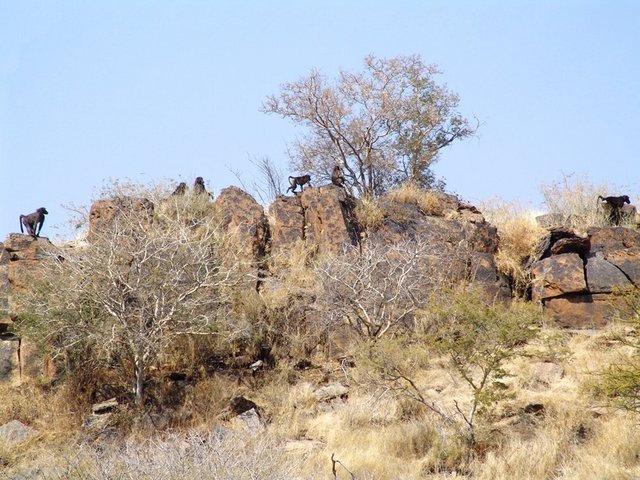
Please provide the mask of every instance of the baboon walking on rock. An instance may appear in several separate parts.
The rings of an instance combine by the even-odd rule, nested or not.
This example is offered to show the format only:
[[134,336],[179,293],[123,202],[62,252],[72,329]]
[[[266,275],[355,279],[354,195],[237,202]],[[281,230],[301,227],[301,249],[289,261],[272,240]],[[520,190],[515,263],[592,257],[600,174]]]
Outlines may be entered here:
[[35,238],[39,236],[45,219],[45,215],[49,213],[44,207],[40,207],[35,212],[25,215],[20,215],[20,225],[21,233],[24,233],[23,226],[27,229],[27,234]]

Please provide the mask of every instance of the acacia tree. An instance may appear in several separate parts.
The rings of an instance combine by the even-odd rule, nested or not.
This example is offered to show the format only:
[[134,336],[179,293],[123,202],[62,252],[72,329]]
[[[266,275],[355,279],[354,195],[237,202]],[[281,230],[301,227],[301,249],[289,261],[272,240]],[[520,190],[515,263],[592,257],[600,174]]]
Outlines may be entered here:
[[38,291],[27,304],[31,313],[36,313],[23,326],[33,338],[38,337],[59,355],[78,350],[87,351],[117,368],[126,369],[133,364],[132,381],[136,404],[141,405],[144,401],[145,380],[149,370],[177,336],[212,333],[234,277],[234,262],[229,260],[228,236],[218,229],[214,219],[193,208],[193,203],[207,200],[178,197],[171,197],[156,209],[150,201],[120,198],[112,203],[118,207],[114,219],[91,232],[90,243],[79,248],[54,252]]
[[459,97],[444,86],[436,84],[435,77],[440,73],[436,65],[426,65],[418,54],[385,59],[368,56],[364,62],[364,71],[357,73],[341,71],[336,81],[329,81],[316,70],[298,81],[284,84],[279,94],[269,96],[263,105],[263,112],[277,114],[307,128],[306,134],[294,144],[290,154],[293,167],[327,180],[334,166],[341,165],[345,172],[346,181],[361,195],[380,194],[391,185],[408,180],[429,187],[435,182],[431,168],[441,150],[456,140],[476,133],[467,120],[457,112]]

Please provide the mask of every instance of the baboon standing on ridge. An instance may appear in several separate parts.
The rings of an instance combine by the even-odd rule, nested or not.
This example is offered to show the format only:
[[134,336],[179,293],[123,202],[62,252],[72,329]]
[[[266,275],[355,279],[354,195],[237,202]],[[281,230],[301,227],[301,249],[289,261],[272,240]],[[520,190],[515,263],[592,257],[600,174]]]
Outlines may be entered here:
[[622,209],[625,203],[630,205],[630,199],[628,195],[616,196],[612,196],[602,197],[600,194],[597,199],[602,202],[602,205],[607,205],[609,212],[609,221],[615,225],[619,225],[622,215],[621,209]]
[[23,226],[27,229],[27,234],[35,238],[39,236],[45,219],[45,215],[49,213],[44,207],[40,207],[35,212],[25,215],[20,215],[20,225],[21,233],[24,233]]
[[206,194],[211,198],[213,198],[212,194],[206,190],[204,182],[203,177],[197,177],[195,180],[194,184],[193,191],[195,195]]
[[312,185],[310,184],[311,176],[307,174],[308,175],[296,176],[297,177],[291,176],[288,177],[291,186],[287,190],[288,193],[290,191],[295,194],[297,186],[300,186],[302,192],[304,189],[304,185],[307,184]]

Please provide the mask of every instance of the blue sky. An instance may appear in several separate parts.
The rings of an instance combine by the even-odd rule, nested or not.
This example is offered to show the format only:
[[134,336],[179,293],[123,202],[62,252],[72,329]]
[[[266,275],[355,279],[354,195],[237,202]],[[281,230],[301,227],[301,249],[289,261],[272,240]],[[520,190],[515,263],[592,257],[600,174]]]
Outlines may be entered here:
[[51,237],[68,233],[63,227],[68,215],[62,204],[89,204],[108,177],[145,183],[170,179],[192,181],[195,176],[203,176],[214,193],[241,180],[248,186],[260,180],[250,158],[268,157],[288,171],[287,146],[298,132],[288,121],[259,111],[266,96],[278,92],[280,84],[298,79],[315,68],[332,77],[341,69],[359,70],[367,53],[382,57],[417,54],[442,68],[441,82],[460,95],[460,112],[481,122],[477,137],[453,145],[444,152],[435,171],[446,179],[449,189],[474,203],[495,196],[541,208],[540,184],[562,180],[563,175],[586,176],[594,183],[606,182],[637,199],[640,194],[640,1],[494,1],[420,0],[368,1],[241,0],[231,1],[58,1],[0,0],[0,240],[18,229],[18,215],[45,205],[50,212],[42,234]]

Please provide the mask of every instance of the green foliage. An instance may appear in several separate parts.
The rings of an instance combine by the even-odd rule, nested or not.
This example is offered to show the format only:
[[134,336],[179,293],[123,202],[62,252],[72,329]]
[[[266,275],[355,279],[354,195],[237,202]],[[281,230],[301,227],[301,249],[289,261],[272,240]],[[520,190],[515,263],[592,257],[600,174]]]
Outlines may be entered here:
[[616,316],[624,329],[614,338],[619,342],[632,348],[629,357],[620,359],[601,370],[596,377],[591,387],[596,396],[604,399],[613,406],[636,413],[640,413],[640,290],[634,287],[614,292],[617,301],[613,300],[612,305],[616,310]]
[[502,380],[508,375],[503,366],[506,361],[518,354],[518,348],[535,336],[540,319],[540,312],[535,306],[522,302],[515,302],[508,306],[501,304],[488,304],[479,292],[466,290],[444,292],[442,296],[437,297],[426,312],[423,325],[435,349],[449,358],[454,369],[472,389],[476,405],[481,409],[488,407],[491,403],[503,397],[504,389]]
[[[483,292],[467,289],[445,291],[433,297],[429,305],[417,319],[418,323],[414,331],[368,342],[360,360],[372,378],[404,397],[410,399],[440,417],[444,427],[456,424],[466,440],[468,449],[468,461],[472,457],[476,432],[476,415],[488,411],[495,402],[508,396],[508,390],[504,382],[508,374],[505,363],[519,354],[522,346],[536,335],[541,318],[540,310],[532,305],[517,301],[509,305],[487,303]],[[453,398],[453,405],[447,405],[445,400],[434,395],[433,389],[420,378],[418,372],[423,371],[428,363],[432,363],[439,358],[447,358],[449,367],[460,377],[469,388],[471,398]]]

